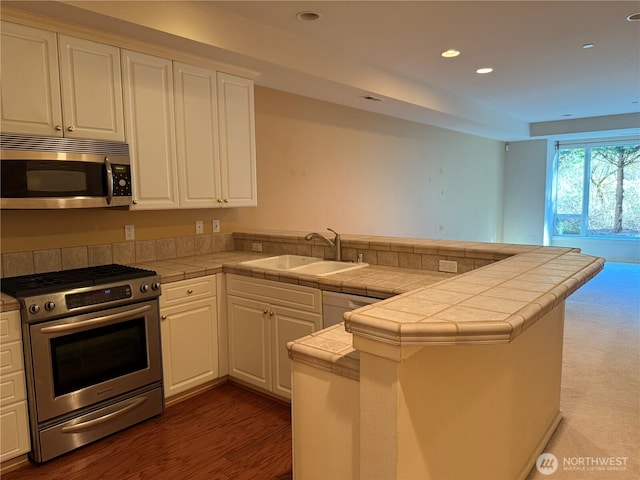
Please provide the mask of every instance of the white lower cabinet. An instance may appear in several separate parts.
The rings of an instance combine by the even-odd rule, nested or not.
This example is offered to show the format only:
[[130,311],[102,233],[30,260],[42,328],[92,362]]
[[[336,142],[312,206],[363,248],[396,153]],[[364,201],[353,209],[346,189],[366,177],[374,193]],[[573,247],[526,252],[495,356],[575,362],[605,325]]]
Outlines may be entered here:
[[198,387],[219,377],[218,320],[217,284],[219,276],[213,275],[165,284],[160,299],[161,329],[164,387],[165,397],[168,398]]
[[5,461],[26,453],[30,450],[30,440],[26,398],[25,377],[20,324],[20,316],[18,311],[10,311],[0,313],[0,451],[0,461]]
[[320,290],[313,288],[229,274],[227,278],[227,309],[229,352],[229,376],[284,398],[291,399],[291,366],[286,347],[288,342],[307,335],[321,328],[322,322],[322,310]]

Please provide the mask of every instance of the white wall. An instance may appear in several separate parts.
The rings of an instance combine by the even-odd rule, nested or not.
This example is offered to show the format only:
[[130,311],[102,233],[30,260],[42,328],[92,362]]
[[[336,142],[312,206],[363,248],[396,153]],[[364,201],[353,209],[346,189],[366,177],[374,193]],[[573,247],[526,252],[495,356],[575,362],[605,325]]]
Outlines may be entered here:
[[501,242],[504,146],[501,142],[353,109],[265,88],[256,87],[256,130],[258,186],[258,207],[225,212],[225,230],[249,229],[324,230],[327,226],[346,233]]
[[543,244],[544,234],[547,155],[547,140],[535,140],[510,143],[506,155],[504,177],[504,220],[503,241],[508,243],[527,244]]

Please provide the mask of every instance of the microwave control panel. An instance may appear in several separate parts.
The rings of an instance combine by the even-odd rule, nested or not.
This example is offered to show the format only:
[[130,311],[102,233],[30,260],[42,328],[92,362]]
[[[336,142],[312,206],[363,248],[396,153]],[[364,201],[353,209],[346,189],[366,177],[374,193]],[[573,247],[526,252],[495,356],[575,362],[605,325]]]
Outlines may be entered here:
[[113,185],[113,196],[132,196],[131,180],[130,165],[116,164],[112,165]]

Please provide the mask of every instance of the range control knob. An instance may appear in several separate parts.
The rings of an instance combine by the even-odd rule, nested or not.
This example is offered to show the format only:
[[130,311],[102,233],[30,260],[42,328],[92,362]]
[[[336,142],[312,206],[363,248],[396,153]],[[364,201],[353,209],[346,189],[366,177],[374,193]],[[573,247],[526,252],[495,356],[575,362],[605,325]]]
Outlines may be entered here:
[[149,290],[149,286],[146,284],[142,284],[140,287],[140,291],[143,293],[145,293]]
[[37,314],[40,310],[40,306],[36,304],[31,304],[28,309],[30,313],[35,314]]
[[54,310],[56,306],[54,302],[53,301],[49,301],[44,304],[44,306],[45,310],[50,311]]
[[160,283],[158,282],[153,282],[151,286],[152,290],[156,290],[160,289]]

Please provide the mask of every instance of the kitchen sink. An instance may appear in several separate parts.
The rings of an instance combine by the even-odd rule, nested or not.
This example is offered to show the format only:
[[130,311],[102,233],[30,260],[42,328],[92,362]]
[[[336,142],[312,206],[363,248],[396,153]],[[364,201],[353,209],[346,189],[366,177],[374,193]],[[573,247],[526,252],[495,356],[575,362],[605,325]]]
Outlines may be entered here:
[[293,269],[296,273],[300,273],[321,276],[352,270],[367,266],[369,264],[363,263],[354,263],[334,261],[326,260],[309,264]]
[[313,257],[293,255],[280,255],[272,257],[241,262],[240,264],[246,266],[267,269],[285,271],[289,271],[297,273],[323,276],[335,273],[348,271],[369,265],[365,263],[356,263],[327,260],[317,257]]
[[318,257],[291,255],[281,255],[277,256],[242,262],[239,263],[242,265],[259,268],[279,270],[289,270],[298,267],[323,261],[323,259]]

